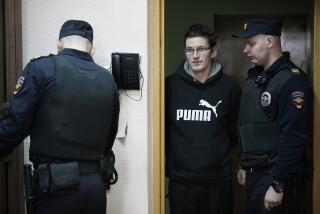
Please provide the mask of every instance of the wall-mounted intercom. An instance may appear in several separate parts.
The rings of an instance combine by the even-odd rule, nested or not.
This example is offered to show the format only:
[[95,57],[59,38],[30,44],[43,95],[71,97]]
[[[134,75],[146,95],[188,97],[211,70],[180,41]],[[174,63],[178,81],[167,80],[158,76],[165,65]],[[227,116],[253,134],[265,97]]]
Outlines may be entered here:
[[118,89],[140,90],[140,79],[139,58],[139,54],[135,53],[121,53],[115,52],[117,53],[112,53],[112,73],[116,82]]

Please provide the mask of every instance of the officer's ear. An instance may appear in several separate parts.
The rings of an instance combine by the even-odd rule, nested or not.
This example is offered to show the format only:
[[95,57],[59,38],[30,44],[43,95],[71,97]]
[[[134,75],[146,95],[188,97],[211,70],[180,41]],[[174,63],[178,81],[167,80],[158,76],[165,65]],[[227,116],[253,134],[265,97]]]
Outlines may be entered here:
[[61,41],[59,40],[57,40],[57,51],[59,52],[63,50],[63,45]]
[[90,55],[93,56],[96,50],[97,49],[93,46],[92,45]]
[[275,44],[275,40],[273,36],[269,35],[266,37],[266,43],[269,48],[273,47]]

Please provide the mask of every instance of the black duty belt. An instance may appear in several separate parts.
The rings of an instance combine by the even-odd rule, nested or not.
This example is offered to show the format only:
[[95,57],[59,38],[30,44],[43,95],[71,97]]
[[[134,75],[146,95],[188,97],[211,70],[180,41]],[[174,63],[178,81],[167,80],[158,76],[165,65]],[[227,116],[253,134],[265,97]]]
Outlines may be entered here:
[[78,161],[79,171],[80,174],[96,173],[100,172],[100,165],[98,161]]
[[[100,165],[99,161],[75,161],[78,162],[79,173],[82,174],[95,173],[99,173],[100,171]],[[53,162],[47,163],[47,166],[48,166],[53,163],[66,163],[68,162],[54,161]],[[39,164],[38,165],[37,163],[35,168],[37,169]],[[46,164],[45,162],[41,164]]]

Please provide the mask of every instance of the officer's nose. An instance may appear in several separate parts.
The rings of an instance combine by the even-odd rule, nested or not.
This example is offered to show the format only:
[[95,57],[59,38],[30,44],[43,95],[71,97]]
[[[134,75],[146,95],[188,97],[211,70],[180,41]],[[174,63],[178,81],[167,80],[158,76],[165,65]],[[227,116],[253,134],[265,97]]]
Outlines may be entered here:
[[248,53],[248,49],[246,45],[243,50],[243,53],[246,54]]

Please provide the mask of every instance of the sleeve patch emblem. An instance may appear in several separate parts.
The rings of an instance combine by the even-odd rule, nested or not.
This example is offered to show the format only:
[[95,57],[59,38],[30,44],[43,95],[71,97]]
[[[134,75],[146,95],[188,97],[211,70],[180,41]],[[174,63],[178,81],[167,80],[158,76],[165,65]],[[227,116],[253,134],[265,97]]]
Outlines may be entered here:
[[297,91],[292,93],[292,98],[294,106],[298,109],[301,109],[303,107],[305,99],[305,97],[304,93],[300,91]]
[[15,95],[17,95],[23,87],[25,79],[26,78],[22,76],[21,75],[17,81],[14,92],[12,93]]

